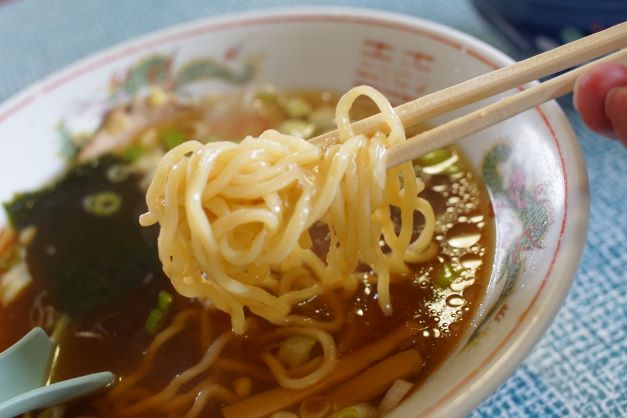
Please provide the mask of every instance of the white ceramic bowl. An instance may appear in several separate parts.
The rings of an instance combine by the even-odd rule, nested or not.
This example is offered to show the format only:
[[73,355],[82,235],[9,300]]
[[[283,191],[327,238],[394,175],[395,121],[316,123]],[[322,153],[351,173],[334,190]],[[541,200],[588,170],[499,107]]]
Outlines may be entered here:
[[[92,131],[108,107],[155,84],[187,94],[199,95],[210,90],[231,90],[250,85],[272,83],[280,89],[308,88],[344,91],[356,84],[373,84],[395,102],[406,101],[513,62],[509,57],[480,41],[450,28],[415,18],[376,11],[330,8],[254,12],[208,19],[179,26],[134,40],[86,59],[34,85],[0,107],[0,200],[7,200],[14,192],[36,188],[63,168],[64,132]],[[580,151],[568,121],[556,103],[548,103],[467,139],[461,145],[490,189],[497,226],[496,250],[489,291],[475,319],[476,333],[423,387],[394,411],[395,417],[464,417],[506,380],[544,333],[568,291],[584,245],[588,214],[587,178]]]

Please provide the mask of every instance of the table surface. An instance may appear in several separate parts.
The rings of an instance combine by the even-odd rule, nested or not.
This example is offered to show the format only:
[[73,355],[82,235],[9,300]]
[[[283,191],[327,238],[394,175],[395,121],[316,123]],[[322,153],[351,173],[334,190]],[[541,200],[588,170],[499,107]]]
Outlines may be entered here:
[[[626,417],[627,412],[627,214],[623,209],[627,199],[627,149],[617,143],[600,137],[586,130],[567,100],[563,105],[577,133],[587,166],[591,192],[591,209],[589,229],[584,255],[574,284],[554,323],[515,374],[473,413],[471,417]],[[0,0],[0,102],[42,77],[96,51],[133,37],[177,23],[217,14],[257,8],[296,5],[305,6],[313,3],[297,0],[225,0],[221,1],[185,0],[172,1],[162,0]],[[426,18],[458,28],[508,52],[507,43],[478,16],[467,0],[436,1],[432,0],[336,0],[320,1],[314,4],[357,6],[388,10]]]

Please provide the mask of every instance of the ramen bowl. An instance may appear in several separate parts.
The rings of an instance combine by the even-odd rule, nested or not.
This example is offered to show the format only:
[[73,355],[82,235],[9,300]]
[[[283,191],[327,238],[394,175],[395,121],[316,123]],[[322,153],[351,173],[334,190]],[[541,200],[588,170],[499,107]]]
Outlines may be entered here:
[[[72,148],[69,137],[96,129],[108,109],[156,87],[184,95],[202,96],[210,92],[229,92],[269,85],[281,90],[325,90],[343,92],[356,85],[369,84],[382,91],[395,105],[512,63],[512,59],[483,42],[445,26],[406,16],[357,9],[316,8],[263,11],[206,19],[164,30],[120,45],[86,59],[30,87],[0,107],[0,201],[8,201],[15,192],[37,188],[63,170]],[[557,104],[550,102],[460,141],[460,146],[489,190],[496,228],[492,271],[485,296],[462,342],[445,364],[390,414],[397,417],[465,417],[514,372],[546,330],[564,299],[575,274],[585,240],[588,212],[587,179],[582,157],[570,124]],[[437,124],[502,96],[497,96],[431,121]]]

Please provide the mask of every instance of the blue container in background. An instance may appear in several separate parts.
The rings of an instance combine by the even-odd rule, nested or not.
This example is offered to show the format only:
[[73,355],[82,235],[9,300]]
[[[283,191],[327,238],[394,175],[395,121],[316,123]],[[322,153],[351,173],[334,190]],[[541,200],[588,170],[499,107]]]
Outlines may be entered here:
[[627,20],[627,0],[472,0],[475,6],[482,16],[505,35],[515,48],[519,58],[521,58],[544,51],[614,25]]

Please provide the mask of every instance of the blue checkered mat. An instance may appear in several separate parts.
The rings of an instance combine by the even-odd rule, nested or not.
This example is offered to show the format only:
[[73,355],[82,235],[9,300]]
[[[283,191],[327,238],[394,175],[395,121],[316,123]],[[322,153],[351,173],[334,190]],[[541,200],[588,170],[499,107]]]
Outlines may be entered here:
[[[591,216],[588,237],[582,263],[572,290],[551,328],[512,378],[472,414],[472,418],[489,417],[627,417],[627,243],[627,150],[620,145],[592,134],[583,127],[575,112],[565,103],[567,111],[580,140],[589,172],[591,193]],[[124,0],[0,0],[0,102],[37,79],[86,55],[126,39],[176,23],[215,14],[261,7],[312,4],[298,0],[226,1],[183,0],[179,1]],[[384,9],[424,17],[458,28],[505,50],[507,46],[498,34],[481,21],[468,2],[461,0],[434,1],[430,0],[397,0],[339,1],[320,1],[315,4],[340,4]]]

